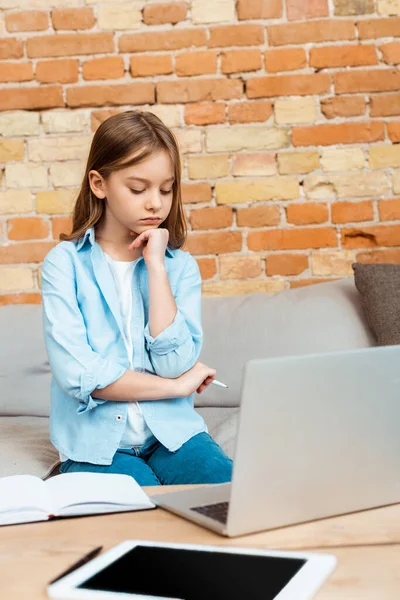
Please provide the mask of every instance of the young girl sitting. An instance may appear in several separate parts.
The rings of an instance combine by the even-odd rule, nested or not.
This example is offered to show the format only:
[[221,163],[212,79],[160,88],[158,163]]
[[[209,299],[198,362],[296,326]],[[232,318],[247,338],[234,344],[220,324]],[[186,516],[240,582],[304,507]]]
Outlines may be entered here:
[[208,434],[205,421],[193,408],[194,392],[201,393],[215,377],[216,371],[198,361],[203,342],[201,319],[201,277],[196,260],[182,248],[187,232],[181,197],[181,167],[179,151],[174,134],[151,112],[127,111],[111,117],[102,123],[94,135],[82,184],[74,207],[72,234],[60,236],[61,241],[46,255],[42,270],[43,321],[45,342],[52,373],[50,427],[51,441],[60,453],[60,472],[87,471],[130,474],[141,485],[230,482],[233,463]]

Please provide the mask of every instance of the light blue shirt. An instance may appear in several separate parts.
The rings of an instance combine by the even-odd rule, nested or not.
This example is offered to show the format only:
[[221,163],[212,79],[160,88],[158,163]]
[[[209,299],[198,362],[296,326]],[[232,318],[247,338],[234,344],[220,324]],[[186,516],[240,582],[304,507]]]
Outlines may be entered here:
[[[91,226],[79,240],[59,242],[46,256],[42,268],[42,291],[44,338],[52,373],[51,390],[50,435],[52,443],[62,454],[75,461],[106,465],[111,464],[125,429],[129,402],[96,399],[91,396],[94,389],[105,387],[120,378],[131,367],[123,335],[123,323],[113,276],[101,246],[95,240],[95,230]],[[131,332],[133,344],[132,370],[140,372],[148,371],[165,378],[176,378],[194,366],[199,357],[203,342],[201,319],[201,277],[197,261],[187,252],[167,247],[164,260],[170,285],[177,307],[177,312],[173,322],[154,338],[149,334],[149,296],[148,273],[144,258],[140,257],[133,272],[132,291],[132,315]],[[170,451],[175,451],[194,435],[207,430],[204,420],[194,409],[192,396],[140,402],[144,418],[156,438]]]

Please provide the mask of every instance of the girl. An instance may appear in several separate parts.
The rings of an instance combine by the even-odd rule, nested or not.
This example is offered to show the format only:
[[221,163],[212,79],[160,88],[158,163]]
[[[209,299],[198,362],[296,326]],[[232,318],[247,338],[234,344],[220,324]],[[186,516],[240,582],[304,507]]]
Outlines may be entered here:
[[215,377],[216,371],[197,361],[203,342],[201,322],[201,278],[197,262],[189,253],[181,250],[187,233],[181,197],[181,171],[179,151],[174,134],[151,112],[128,111],[111,117],[102,123],[94,135],[82,184],[74,209],[72,234],[60,236],[61,242],[46,255],[42,270],[43,319],[45,343],[52,372],[50,426],[51,441],[60,453],[61,472],[90,471],[130,474],[141,485],[204,483],[230,482],[233,463],[208,434],[205,422],[193,408],[194,392],[201,393]]

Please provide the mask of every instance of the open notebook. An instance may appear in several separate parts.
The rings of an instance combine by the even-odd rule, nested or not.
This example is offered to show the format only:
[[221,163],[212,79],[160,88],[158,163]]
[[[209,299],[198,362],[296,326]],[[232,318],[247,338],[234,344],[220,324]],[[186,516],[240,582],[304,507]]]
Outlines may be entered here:
[[148,509],[156,507],[133,478],[127,475],[102,473],[79,472],[61,474],[44,481],[37,477],[29,475],[18,475],[0,478],[0,525],[40,521],[56,518]]

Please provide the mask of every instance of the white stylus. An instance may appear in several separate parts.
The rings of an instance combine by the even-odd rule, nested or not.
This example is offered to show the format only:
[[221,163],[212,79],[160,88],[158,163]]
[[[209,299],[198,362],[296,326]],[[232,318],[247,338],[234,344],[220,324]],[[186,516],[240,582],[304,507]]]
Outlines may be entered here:
[[217,380],[212,380],[211,384],[212,384],[222,387],[226,388],[229,387],[225,384]]

